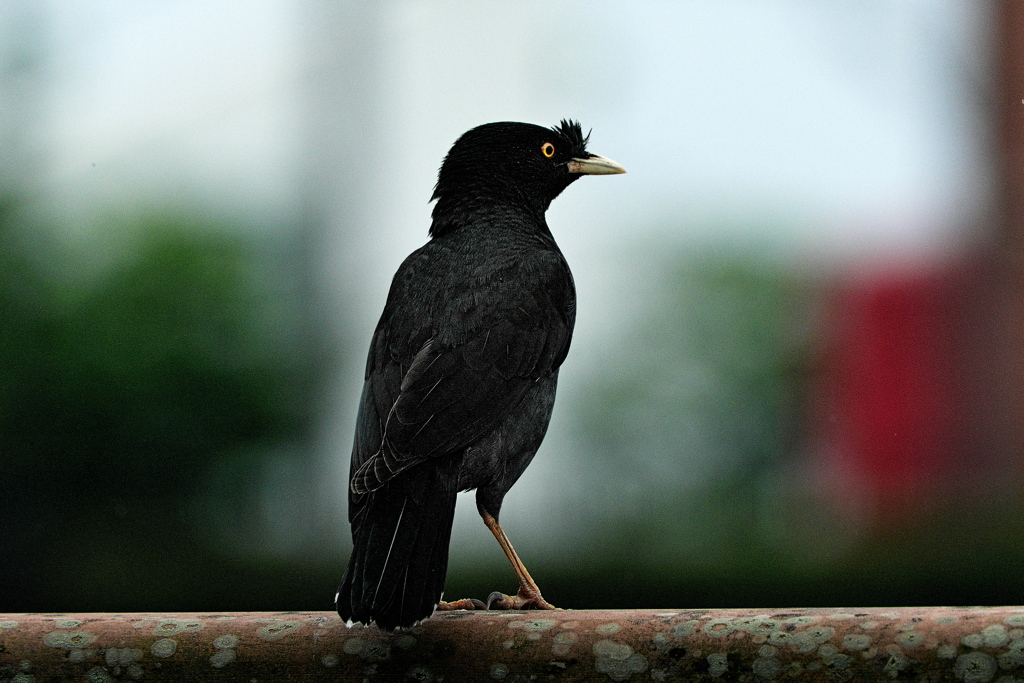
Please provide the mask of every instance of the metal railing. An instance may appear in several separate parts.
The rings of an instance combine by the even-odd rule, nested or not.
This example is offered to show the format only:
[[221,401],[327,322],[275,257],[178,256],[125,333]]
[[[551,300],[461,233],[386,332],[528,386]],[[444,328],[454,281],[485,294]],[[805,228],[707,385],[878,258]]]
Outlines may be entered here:
[[347,627],[334,613],[308,612],[252,613],[0,614],[0,682],[37,683],[50,680],[237,681],[299,680],[528,681],[556,680],[819,681],[909,680],[986,682],[1024,680],[1024,607],[929,608],[718,610],[565,610],[542,612],[445,612],[410,630],[387,634],[375,628]]

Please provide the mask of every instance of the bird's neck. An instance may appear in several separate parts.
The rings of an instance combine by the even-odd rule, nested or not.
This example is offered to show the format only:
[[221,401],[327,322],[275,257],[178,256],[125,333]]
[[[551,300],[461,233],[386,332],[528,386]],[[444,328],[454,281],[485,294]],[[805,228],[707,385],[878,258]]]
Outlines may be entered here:
[[430,231],[431,237],[438,237],[458,230],[500,224],[511,229],[518,229],[532,233],[550,234],[545,219],[545,214],[549,201],[542,204],[535,201],[531,201],[523,194],[505,192],[500,198],[484,193],[444,195],[439,197],[433,211],[433,219]]

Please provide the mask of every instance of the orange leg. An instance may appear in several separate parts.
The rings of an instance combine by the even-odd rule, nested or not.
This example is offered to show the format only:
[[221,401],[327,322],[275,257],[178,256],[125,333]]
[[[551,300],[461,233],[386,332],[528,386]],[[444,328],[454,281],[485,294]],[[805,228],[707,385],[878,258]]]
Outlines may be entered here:
[[451,602],[440,601],[436,609],[441,611],[460,610],[464,610],[487,609],[487,607],[482,601],[475,599],[470,599],[466,598]]
[[516,610],[531,609],[558,609],[549,603],[543,598],[539,589],[515,551],[511,543],[497,520],[479,505],[478,510],[485,524],[498,541],[510,562],[520,584],[517,596],[509,596],[496,591],[488,597],[487,606],[489,610],[493,604],[495,608]]

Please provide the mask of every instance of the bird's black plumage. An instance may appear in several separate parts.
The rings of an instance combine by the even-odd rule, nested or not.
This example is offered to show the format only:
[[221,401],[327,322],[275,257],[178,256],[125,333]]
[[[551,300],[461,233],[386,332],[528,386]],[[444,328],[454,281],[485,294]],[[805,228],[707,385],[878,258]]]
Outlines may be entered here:
[[552,200],[582,174],[623,172],[617,164],[588,152],[580,124],[566,121],[554,129],[521,123],[492,123],[472,129],[459,138],[444,159],[435,189],[430,241],[407,258],[396,273],[370,347],[351,460],[349,511],[354,549],[336,601],[342,619],[389,629],[411,625],[430,616],[441,598],[448,559],[448,549],[457,491],[476,489],[479,512],[496,526],[503,498],[531,461],[546,432],[554,401],[558,370],[568,351],[575,319],[576,297],[572,275],[545,222],[545,212]]

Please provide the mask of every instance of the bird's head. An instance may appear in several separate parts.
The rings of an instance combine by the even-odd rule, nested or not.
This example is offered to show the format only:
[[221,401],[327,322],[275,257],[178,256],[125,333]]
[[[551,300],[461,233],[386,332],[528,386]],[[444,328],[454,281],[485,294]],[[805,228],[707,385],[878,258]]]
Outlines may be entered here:
[[589,135],[584,136],[579,122],[563,120],[558,127],[548,128],[526,123],[502,122],[481,125],[466,132],[456,141],[444,159],[432,197],[437,203],[433,210],[432,236],[437,236],[454,228],[465,215],[491,207],[522,207],[543,215],[552,200],[574,181],[585,174],[609,174],[624,173],[625,169],[614,161],[586,151]]

